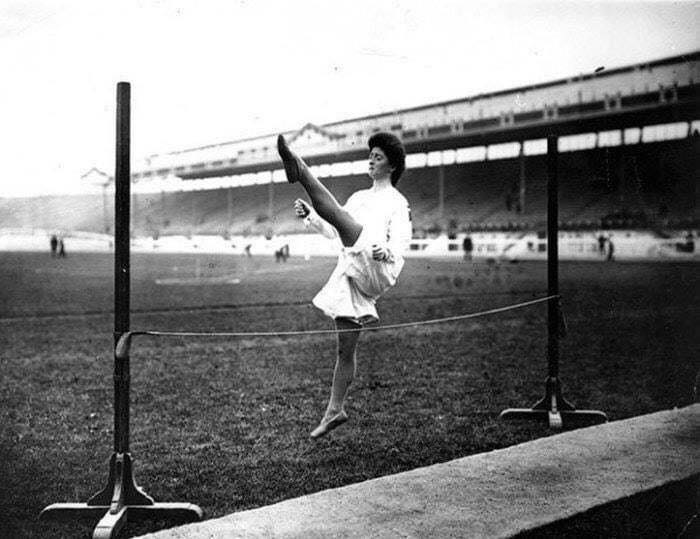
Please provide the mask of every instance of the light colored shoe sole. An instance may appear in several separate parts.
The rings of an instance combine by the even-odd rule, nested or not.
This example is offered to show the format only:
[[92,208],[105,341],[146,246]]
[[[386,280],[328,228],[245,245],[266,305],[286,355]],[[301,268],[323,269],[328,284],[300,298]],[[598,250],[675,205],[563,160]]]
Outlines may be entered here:
[[345,412],[341,412],[336,415],[326,422],[322,422],[318,427],[311,432],[310,437],[314,439],[320,438],[339,426],[348,421],[348,417]]

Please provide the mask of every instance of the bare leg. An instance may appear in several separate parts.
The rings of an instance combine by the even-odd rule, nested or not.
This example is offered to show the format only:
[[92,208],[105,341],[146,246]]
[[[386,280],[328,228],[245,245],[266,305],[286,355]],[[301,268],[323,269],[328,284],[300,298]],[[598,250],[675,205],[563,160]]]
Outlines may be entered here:
[[[334,415],[341,411],[343,408],[348,389],[353,380],[356,373],[356,351],[359,335],[359,331],[346,331],[337,334],[338,339],[337,350],[337,359],[334,373],[330,399],[327,410],[326,415]],[[355,323],[345,319],[340,318],[335,320],[337,330],[350,330],[355,329],[359,330],[359,326]]]
[[298,181],[304,188],[311,199],[313,207],[322,218],[335,227],[344,246],[350,246],[354,245],[362,230],[362,226],[343,208],[329,190],[312,174],[304,161],[291,151],[281,134],[278,138],[278,151],[283,160],[288,180],[293,183]]
[[344,409],[346,395],[356,373],[356,349],[359,335],[359,325],[346,319],[339,318],[335,321],[337,330],[358,330],[358,331],[346,331],[338,333],[338,353],[334,373],[330,399],[324,417],[319,425],[311,434],[311,438],[317,438],[326,434],[347,420],[347,415]]

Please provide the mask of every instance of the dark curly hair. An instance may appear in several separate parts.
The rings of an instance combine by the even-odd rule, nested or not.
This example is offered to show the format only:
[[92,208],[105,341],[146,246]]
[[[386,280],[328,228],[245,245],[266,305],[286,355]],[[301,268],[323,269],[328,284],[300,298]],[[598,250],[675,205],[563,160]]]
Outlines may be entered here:
[[394,187],[397,183],[405,170],[405,160],[406,154],[403,144],[399,138],[393,134],[388,132],[377,132],[369,138],[368,145],[370,150],[376,147],[380,148],[386,156],[390,164],[394,169],[391,174],[391,182]]

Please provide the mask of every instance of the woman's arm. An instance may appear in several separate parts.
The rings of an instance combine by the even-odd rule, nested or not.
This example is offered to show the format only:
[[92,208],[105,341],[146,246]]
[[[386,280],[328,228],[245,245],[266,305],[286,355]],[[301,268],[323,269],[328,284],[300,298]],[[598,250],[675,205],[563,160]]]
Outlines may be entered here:
[[337,236],[337,232],[335,228],[322,218],[318,214],[311,205],[300,199],[297,199],[294,204],[295,211],[298,217],[302,218],[306,228],[312,227],[328,239],[335,239]]
[[386,250],[385,261],[393,262],[397,257],[402,257],[409,246],[412,236],[412,227],[409,208],[407,203],[403,199],[393,211],[390,218],[388,230],[388,238],[385,246],[378,246]]

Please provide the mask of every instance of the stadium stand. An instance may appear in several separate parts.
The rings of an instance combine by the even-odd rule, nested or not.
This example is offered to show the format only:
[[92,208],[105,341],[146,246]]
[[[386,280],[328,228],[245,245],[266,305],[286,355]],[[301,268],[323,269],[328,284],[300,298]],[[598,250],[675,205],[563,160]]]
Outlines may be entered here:
[[[411,205],[416,238],[468,231],[520,231],[541,229],[546,221],[546,139],[551,130],[566,126],[559,137],[559,228],[573,230],[614,229],[640,229],[653,230],[698,228],[697,181],[700,168],[700,120],[697,116],[700,51],[689,54],[560,80],[316,126],[310,123],[287,136],[343,203],[354,190],[371,185],[364,172],[367,137],[378,130],[392,130],[406,142],[409,167],[399,186]],[[132,229],[134,236],[155,237],[166,235],[266,235],[304,233],[304,229],[290,210],[292,201],[303,193],[273,172],[279,168],[274,134],[154,155],[134,164],[132,195]],[[113,215],[110,192],[99,195],[0,199],[0,228],[110,232]],[[85,174],[109,177],[94,168]]]
[[[560,220],[562,229],[631,228],[682,228],[698,226],[697,179],[700,138],[690,137],[683,140],[560,153],[559,170]],[[443,166],[443,200],[441,206],[439,183],[440,167],[410,168],[398,186],[410,202],[416,236],[455,230],[533,230],[546,223],[546,156],[536,155],[526,157],[524,206],[518,209],[517,190],[521,172],[519,158],[448,165]],[[223,189],[132,195],[132,228],[136,236],[211,234],[263,235],[304,233],[304,228],[290,210],[293,199],[304,195],[296,186],[280,183]],[[0,228],[36,228],[104,232],[111,222],[113,209],[99,195],[0,199]],[[342,203],[357,189],[370,187],[367,176],[351,175],[323,180]]]

